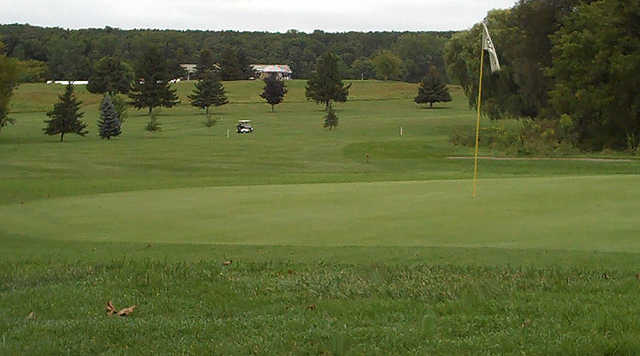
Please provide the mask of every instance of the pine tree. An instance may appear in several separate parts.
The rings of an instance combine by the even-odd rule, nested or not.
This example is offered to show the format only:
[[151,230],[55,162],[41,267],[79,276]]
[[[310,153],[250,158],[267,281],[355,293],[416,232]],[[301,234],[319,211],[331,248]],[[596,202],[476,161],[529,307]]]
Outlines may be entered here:
[[441,81],[436,69],[432,67],[419,85],[418,92],[418,96],[413,100],[417,103],[429,103],[431,108],[435,102],[450,102],[452,99],[445,83]]
[[150,115],[154,108],[161,106],[169,108],[175,106],[179,101],[176,93],[176,89],[172,88],[169,82],[169,73],[166,60],[157,49],[151,48],[146,50],[141,61],[138,65],[136,73],[138,79],[134,81],[131,90],[128,94],[132,101],[131,103],[136,109],[147,108]]
[[220,106],[228,103],[223,84],[219,80],[217,75],[209,71],[204,74],[204,77],[195,84],[195,88],[192,95],[187,96],[191,100],[191,105],[205,110],[207,117],[209,114],[209,108],[211,105],[216,106]]
[[325,128],[329,128],[329,130],[331,130],[336,127],[338,126],[338,118],[332,105],[329,105],[328,109],[327,110],[327,115],[325,116],[324,125]]
[[155,110],[151,112],[149,121],[145,127],[145,130],[151,133],[153,133],[157,131],[162,131],[161,125],[157,117],[158,112],[156,111],[158,110]]
[[264,80],[265,86],[263,92],[260,96],[267,101],[267,103],[271,105],[272,113],[274,110],[274,106],[282,102],[288,90],[284,81],[272,77],[268,77]]
[[101,104],[100,111],[100,118],[98,122],[99,135],[103,138],[109,139],[113,137],[117,136],[121,134],[121,127],[120,122],[110,96],[106,94]]
[[308,100],[312,100],[318,103],[324,103],[327,111],[331,105],[331,101],[346,102],[349,90],[352,84],[343,85],[338,65],[338,58],[335,54],[328,52],[318,61],[315,72],[307,83],[305,94]]
[[55,104],[53,110],[47,112],[47,116],[52,119],[43,121],[48,124],[43,130],[46,135],[55,135],[60,134],[60,142],[63,142],[64,134],[67,133],[73,133],[84,136],[89,132],[85,129],[87,125],[81,119],[84,113],[79,112],[81,102],[77,100],[74,93],[74,89],[72,83],[66,86],[65,94],[59,96],[59,102]]

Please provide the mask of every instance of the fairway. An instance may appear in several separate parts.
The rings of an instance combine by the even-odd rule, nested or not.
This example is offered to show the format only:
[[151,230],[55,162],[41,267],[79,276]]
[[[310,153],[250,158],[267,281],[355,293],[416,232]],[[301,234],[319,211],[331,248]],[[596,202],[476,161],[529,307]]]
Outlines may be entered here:
[[[481,155],[494,158],[481,161],[477,200],[471,198],[473,165],[471,148],[451,145],[448,138],[453,129],[474,129],[474,118],[459,87],[451,86],[453,102],[428,110],[412,103],[416,85],[396,82],[354,81],[349,101],[336,105],[340,125],[331,132],[322,127],[323,108],[304,99],[304,81],[288,81],[289,94],[273,113],[259,98],[260,81],[225,82],[231,103],[215,110],[216,126],[205,128],[203,114],[186,103],[194,82],[181,82],[177,87],[183,103],[158,115],[163,131],[152,134],[144,131],[148,116],[132,110],[120,137],[105,142],[95,134],[98,97],[78,88],[90,134],[85,137],[65,136],[65,142],[42,134],[43,119],[63,87],[34,84],[20,86],[13,101],[15,123],[0,134],[0,354],[74,354],[371,355],[503,355],[635,355],[639,349],[638,303],[640,164],[637,156],[611,152],[545,157],[506,157],[503,152],[482,148]],[[109,299],[119,307],[138,305],[130,318],[106,317],[102,309]],[[249,119],[257,130],[249,136],[232,132],[237,121]],[[517,125],[515,120],[504,120],[502,125]]]
[[[5,223],[3,229],[8,233],[33,238],[91,241],[117,241],[170,243],[327,246],[437,246],[563,249],[640,252],[639,229],[635,207],[640,199],[640,187],[635,176],[599,176],[591,177],[496,179],[481,181],[481,198],[474,200],[470,198],[468,180],[414,182],[272,185],[156,190],[106,194],[44,200],[22,204],[0,206],[0,213]],[[35,216],[38,220],[37,225],[32,223]]]

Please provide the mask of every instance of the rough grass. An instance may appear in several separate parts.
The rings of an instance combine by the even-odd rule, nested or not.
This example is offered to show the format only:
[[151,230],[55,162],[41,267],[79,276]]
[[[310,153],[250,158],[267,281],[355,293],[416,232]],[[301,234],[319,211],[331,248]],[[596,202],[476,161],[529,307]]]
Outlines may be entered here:
[[[417,88],[412,84],[355,80],[349,102],[338,105],[339,128],[331,133],[322,128],[322,107],[304,100],[304,81],[291,81],[289,94],[273,115],[259,97],[261,82],[225,82],[232,103],[213,111],[218,124],[205,128],[203,114],[185,103],[193,82],[177,85],[183,104],[159,114],[163,132],[149,136],[143,129],[149,117],[133,110],[120,138],[106,142],[97,137],[95,127],[99,97],[78,89],[91,133],[88,137],[71,137],[63,144],[41,133],[45,114],[63,88],[59,86],[21,85],[12,103],[17,125],[2,129],[0,141],[0,354],[142,354],[487,355],[632,355],[640,353],[637,298],[639,283],[637,203],[640,193],[637,183],[639,161],[607,163],[580,161],[481,161],[480,199],[470,200],[472,165],[467,160],[448,160],[447,156],[472,154],[470,149],[448,144],[451,127],[473,127],[474,119],[459,89],[452,86],[454,101],[437,110],[423,109],[411,102]],[[107,318],[102,306],[110,299],[118,306],[139,305],[130,318]],[[255,135],[225,135],[241,119],[254,120]]]

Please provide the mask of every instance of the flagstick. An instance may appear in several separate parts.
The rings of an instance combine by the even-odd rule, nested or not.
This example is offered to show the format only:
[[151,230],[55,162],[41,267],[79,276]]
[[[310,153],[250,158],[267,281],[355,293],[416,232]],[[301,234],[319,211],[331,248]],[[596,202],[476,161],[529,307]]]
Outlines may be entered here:
[[477,195],[478,164],[479,142],[479,135],[481,112],[481,105],[482,87],[483,71],[484,49],[484,43],[481,49],[481,53],[480,74],[478,95],[477,106],[477,113],[476,136],[475,146],[474,167],[473,188],[472,197],[475,199]]

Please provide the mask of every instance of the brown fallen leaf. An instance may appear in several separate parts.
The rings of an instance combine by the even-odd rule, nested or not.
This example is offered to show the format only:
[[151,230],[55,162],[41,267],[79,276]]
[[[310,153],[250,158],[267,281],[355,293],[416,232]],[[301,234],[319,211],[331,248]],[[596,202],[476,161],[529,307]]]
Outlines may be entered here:
[[37,318],[36,314],[33,311],[29,313],[26,319],[29,320],[36,320]]
[[228,266],[232,264],[232,260],[226,260],[228,261],[224,261],[223,264],[224,266]]
[[119,316],[127,316],[133,313],[134,309],[138,306],[137,305],[133,305],[133,306],[126,308],[125,308],[121,310],[116,314]]
[[108,315],[112,315],[117,313],[116,309],[113,305],[111,301],[108,301],[106,304],[105,308]]
[[306,309],[310,310],[314,310],[318,307],[314,304],[312,304],[306,307],[308,308]]
[[636,279],[640,280],[640,273],[637,273],[636,275]]

